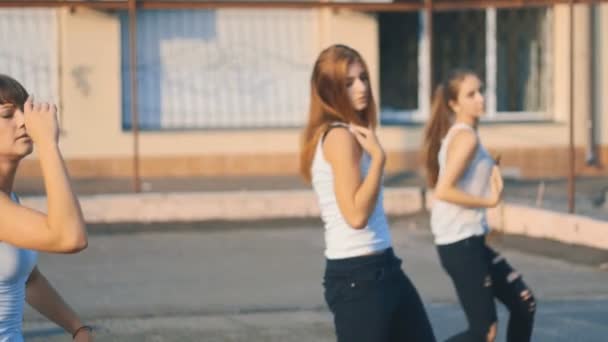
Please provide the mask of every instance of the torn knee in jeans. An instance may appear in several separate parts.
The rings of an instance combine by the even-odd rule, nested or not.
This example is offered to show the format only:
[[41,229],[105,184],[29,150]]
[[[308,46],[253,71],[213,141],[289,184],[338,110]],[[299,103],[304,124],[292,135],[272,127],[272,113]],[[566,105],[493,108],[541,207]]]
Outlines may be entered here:
[[494,342],[495,339],[497,335],[497,323],[495,322],[489,327],[486,337],[487,342]]
[[490,275],[488,275],[484,278],[484,282],[483,286],[486,287],[491,287],[492,285],[492,280]]
[[521,276],[518,272],[514,271],[513,271],[507,275],[507,281],[508,283],[512,283],[516,280],[520,278]]
[[528,312],[533,313],[536,311],[536,303],[534,298],[530,290],[526,289],[520,293],[520,295],[523,301],[527,306]]
[[493,260],[492,262],[493,264],[497,264],[502,261],[506,259],[501,255],[497,255]]
[[536,302],[533,294],[529,288],[525,284],[522,279],[521,275],[515,271],[512,271],[507,277],[508,282],[513,284],[514,288],[518,290],[521,301],[521,305],[519,310],[520,314],[528,318],[528,319],[532,319],[535,313],[536,309]]

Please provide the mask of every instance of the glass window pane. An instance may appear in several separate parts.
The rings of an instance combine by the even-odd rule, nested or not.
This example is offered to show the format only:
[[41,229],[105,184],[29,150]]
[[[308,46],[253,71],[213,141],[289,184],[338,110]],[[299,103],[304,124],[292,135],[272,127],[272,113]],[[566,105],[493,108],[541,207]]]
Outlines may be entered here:
[[497,111],[502,112],[538,112],[546,109],[547,95],[547,65],[544,57],[547,50],[547,8],[530,8],[528,9],[501,9],[497,11]]
[[433,85],[437,84],[443,80],[452,69],[459,68],[464,68],[472,70],[476,72],[482,80],[485,80],[486,64],[485,60],[486,52],[486,22],[485,11],[477,10],[468,10],[466,11],[441,12],[433,14]]
[[386,111],[393,111],[414,110],[418,108],[418,56],[419,34],[419,13],[380,13],[378,17],[380,30],[380,68],[381,108]]

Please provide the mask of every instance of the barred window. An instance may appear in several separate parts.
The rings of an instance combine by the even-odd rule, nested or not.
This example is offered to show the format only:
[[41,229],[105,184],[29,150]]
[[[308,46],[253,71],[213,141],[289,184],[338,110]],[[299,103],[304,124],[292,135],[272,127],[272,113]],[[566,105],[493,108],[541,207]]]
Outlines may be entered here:
[[548,68],[546,57],[548,49],[547,28],[548,15],[546,9],[538,8],[531,9],[502,9],[497,11],[497,90],[497,112],[520,112],[524,111],[535,112],[546,110],[547,102],[547,91],[549,87],[547,78]]
[[[280,127],[293,127],[301,124],[307,111],[309,91],[309,79],[315,57],[313,12],[309,10],[251,10],[222,9],[218,10],[143,10],[138,12],[137,71],[139,126],[148,130],[171,129]],[[128,17],[124,12],[121,16],[122,30],[123,128],[131,129]]]
[[53,9],[0,9],[0,73],[8,75],[16,79],[31,93],[36,95],[37,100],[59,103],[59,73],[57,27],[57,12]]
[[384,121],[389,120],[391,116],[399,116],[400,112],[418,109],[418,81],[419,67],[418,63],[419,45],[419,13],[381,13],[378,15],[380,38],[380,101]]
[[[381,117],[384,123],[392,124],[427,120],[429,113],[429,101],[433,87],[443,80],[453,68],[465,68],[476,72],[485,84],[488,120],[533,120],[546,118],[551,88],[551,8],[541,8],[472,10],[437,12],[433,13],[432,49],[428,49],[429,29],[424,13],[412,14],[379,14],[380,35]],[[428,64],[429,56],[432,63],[432,71]],[[432,51],[432,56],[427,55]]]

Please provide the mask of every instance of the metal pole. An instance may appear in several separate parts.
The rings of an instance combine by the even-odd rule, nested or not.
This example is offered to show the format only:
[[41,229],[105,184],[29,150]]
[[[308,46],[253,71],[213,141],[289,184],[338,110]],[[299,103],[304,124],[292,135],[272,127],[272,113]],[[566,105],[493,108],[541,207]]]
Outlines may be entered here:
[[570,71],[569,69],[570,77],[570,84],[569,93],[570,100],[569,107],[569,162],[568,185],[568,207],[569,213],[574,213],[575,209],[575,203],[574,199],[575,191],[575,156],[574,133],[574,87],[575,89],[574,80],[574,47],[575,49],[574,40],[574,0],[570,0],[569,3],[570,31],[569,29],[570,46],[569,57]]
[[139,121],[137,97],[138,92],[137,77],[137,32],[136,28],[137,22],[137,5],[136,0],[128,0],[129,10],[129,48],[130,66],[129,64],[130,74],[131,102],[131,115],[133,138],[133,191],[137,193],[141,192],[141,184],[139,164]]
[[434,75],[433,52],[433,0],[425,0],[425,11],[428,34],[428,56],[429,60],[428,63],[429,69],[430,95],[428,100],[429,102],[429,109],[432,108],[432,99],[435,85],[434,82]]

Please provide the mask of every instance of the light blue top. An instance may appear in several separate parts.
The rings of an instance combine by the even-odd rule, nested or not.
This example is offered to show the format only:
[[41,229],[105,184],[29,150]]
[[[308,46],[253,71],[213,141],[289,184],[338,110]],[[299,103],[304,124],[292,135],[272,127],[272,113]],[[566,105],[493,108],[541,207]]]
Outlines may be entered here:
[[[37,252],[29,250],[18,248],[7,243],[0,242],[0,342],[23,342],[22,329],[23,313],[25,301],[25,284],[37,261]],[[11,194],[11,198],[18,203],[18,199],[15,194]]]

